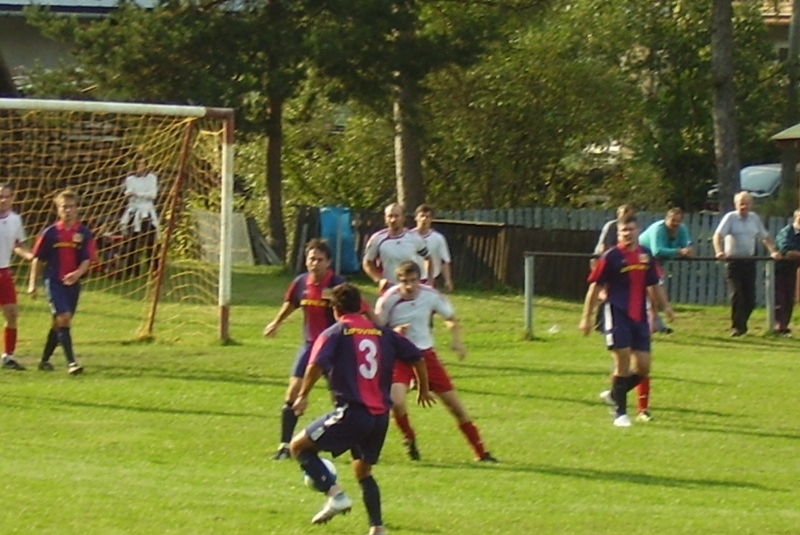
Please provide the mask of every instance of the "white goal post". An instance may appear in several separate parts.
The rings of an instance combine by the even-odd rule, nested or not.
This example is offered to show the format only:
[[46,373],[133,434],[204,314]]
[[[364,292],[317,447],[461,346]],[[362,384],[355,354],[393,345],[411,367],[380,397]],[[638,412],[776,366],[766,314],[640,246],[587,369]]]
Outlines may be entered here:
[[[81,198],[81,216],[92,220],[96,228],[89,228],[108,243],[103,262],[88,279],[93,288],[123,295],[130,301],[135,294],[144,305],[139,337],[152,337],[159,302],[202,304],[205,297],[197,297],[185,288],[197,284],[200,296],[216,286],[217,323],[219,339],[230,341],[231,263],[233,199],[234,110],[196,106],[57,100],[1,98],[0,103],[0,181],[12,183],[16,191],[15,209],[20,211],[29,235],[38,235],[44,222],[53,217],[52,198],[60,188],[75,189]],[[144,254],[128,239],[120,222],[120,214],[124,209],[123,184],[135,163],[145,162],[158,178],[154,234],[158,236]],[[190,215],[197,208],[219,216],[219,236],[199,237]],[[210,239],[219,242],[218,264],[210,267],[193,255],[200,242]]]

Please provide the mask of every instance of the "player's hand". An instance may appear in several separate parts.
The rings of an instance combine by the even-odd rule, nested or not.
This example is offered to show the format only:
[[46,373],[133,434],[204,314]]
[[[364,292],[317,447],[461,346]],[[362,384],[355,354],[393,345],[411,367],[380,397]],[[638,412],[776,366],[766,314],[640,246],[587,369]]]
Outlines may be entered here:
[[585,336],[589,334],[591,332],[592,328],[591,322],[586,318],[582,318],[579,324],[579,329],[581,333]]
[[726,253],[725,255],[724,251],[720,251],[715,254],[715,257],[718,259],[725,259],[726,257]]
[[461,341],[453,341],[450,346],[453,351],[457,354],[459,360],[462,360],[466,358],[466,349]]
[[263,336],[268,337],[274,337],[277,332],[279,324],[274,321],[266,325],[263,331]]
[[37,289],[35,285],[30,285],[27,290],[27,294],[33,299],[36,299],[37,295]]
[[424,392],[420,389],[417,395],[417,404],[423,407],[430,407],[436,404],[436,399],[434,395],[429,391]]
[[454,288],[453,282],[451,281],[445,281],[444,286],[445,289],[447,293],[453,292]]
[[397,333],[406,336],[406,334],[410,326],[409,322],[404,324],[397,325],[392,329]]
[[663,311],[665,315],[670,322],[674,321],[674,312],[671,307],[667,306]]
[[78,281],[80,277],[77,271],[73,271],[68,273],[63,277],[62,282],[64,285],[69,286],[73,285]]
[[296,416],[302,416],[304,413],[308,405],[308,399],[304,396],[299,396],[295,401],[292,406],[293,411]]

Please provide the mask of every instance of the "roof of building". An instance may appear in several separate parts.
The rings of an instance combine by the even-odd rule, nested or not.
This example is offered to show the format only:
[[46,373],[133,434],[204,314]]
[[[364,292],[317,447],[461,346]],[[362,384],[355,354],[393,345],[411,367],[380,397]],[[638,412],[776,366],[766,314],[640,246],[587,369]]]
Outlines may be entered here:
[[[59,13],[80,14],[105,14],[115,9],[119,5],[119,0],[0,0],[0,14],[8,14],[21,13],[24,8],[30,6],[37,6],[48,7],[51,11]],[[144,7],[154,7],[157,0],[135,0],[136,3]]]

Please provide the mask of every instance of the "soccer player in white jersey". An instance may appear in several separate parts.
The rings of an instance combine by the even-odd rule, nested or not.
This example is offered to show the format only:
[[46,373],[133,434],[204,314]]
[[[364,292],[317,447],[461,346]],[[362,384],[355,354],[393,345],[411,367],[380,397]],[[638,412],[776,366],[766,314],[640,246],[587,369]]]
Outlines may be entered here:
[[[478,430],[472,421],[456,392],[450,378],[434,351],[431,327],[431,315],[436,312],[443,318],[448,329],[451,333],[451,347],[462,360],[467,354],[461,339],[460,330],[452,305],[440,292],[421,283],[421,273],[418,264],[412,261],[405,261],[398,266],[395,273],[398,283],[390,288],[379,299],[376,305],[376,313],[381,322],[403,334],[421,350],[428,374],[429,388],[446,406],[457,422],[459,428],[471,446],[476,460],[486,462],[498,462],[491,454],[485,450]],[[391,393],[393,418],[404,435],[404,444],[411,460],[420,459],[415,433],[409,422],[406,401],[407,392],[414,373],[412,367],[396,361],[393,372]]]
[[12,210],[14,191],[11,185],[7,183],[0,185],[0,302],[5,320],[3,335],[2,369],[22,370],[26,369],[13,358],[17,340],[17,322],[18,314],[17,297],[13,274],[10,269],[12,256],[15,252],[24,259],[29,260],[33,258],[32,252],[24,243],[26,238],[21,217]]
[[404,225],[405,219],[402,207],[397,202],[387,206],[384,211],[386,227],[372,235],[367,242],[362,263],[362,268],[369,277],[383,289],[387,282],[397,283],[396,274],[397,267],[404,261],[412,260],[419,265],[425,279],[430,269],[430,257],[424,241],[418,234],[406,229]]
[[431,286],[435,286],[435,281],[441,274],[444,284],[444,289],[448,292],[453,292],[453,287],[450,250],[446,239],[443,234],[432,228],[432,224],[434,216],[434,210],[429,204],[422,204],[415,210],[415,215],[416,227],[412,230],[420,235],[425,242],[431,261],[431,271],[427,280]]

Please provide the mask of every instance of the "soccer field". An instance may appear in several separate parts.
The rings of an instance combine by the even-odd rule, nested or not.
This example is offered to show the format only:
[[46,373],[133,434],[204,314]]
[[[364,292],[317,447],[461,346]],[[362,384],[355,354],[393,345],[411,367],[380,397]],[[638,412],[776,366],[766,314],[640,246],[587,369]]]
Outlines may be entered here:
[[[408,535],[467,534],[797,534],[800,530],[800,418],[796,415],[800,402],[800,340],[763,336],[764,310],[754,313],[751,334],[737,340],[727,337],[727,308],[677,307],[673,335],[655,335],[652,402],[654,422],[615,429],[596,395],[606,386],[609,360],[599,336],[578,334],[580,304],[537,298],[535,341],[523,341],[522,295],[457,290],[452,299],[463,324],[468,357],[461,363],[446,349],[445,328],[436,323],[440,353],[490,452],[502,461],[495,466],[476,463],[452,419],[441,406],[411,409],[423,461],[414,463],[406,459],[398,430],[391,426],[376,477],[382,491],[385,522],[390,533]],[[87,373],[69,378],[58,348],[54,374],[35,370],[48,319],[44,304],[21,297],[19,356],[26,372],[1,371],[0,380],[4,412],[0,429],[4,455],[0,475],[4,504],[0,512],[0,533],[78,535],[154,534],[367,534],[366,513],[358,498],[351,513],[320,527],[309,524],[324,498],[306,488],[295,462],[268,460],[278,442],[279,413],[289,368],[300,340],[300,312],[288,320],[275,339],[265,340],[260,332],[277,311],[290,276],[271,268],[237,268],[230,331],[237,344],[224,347],[215,342],[216,333],[159,339],[150,344],[130,343],[136,322],[126,322],[98,296],[84,295],[73,328],[76,352]],[[361,494],[344,457],[336,460],[340,481],[355,499]],[[318,386],[302,425],[328,408],[327,395]]]

